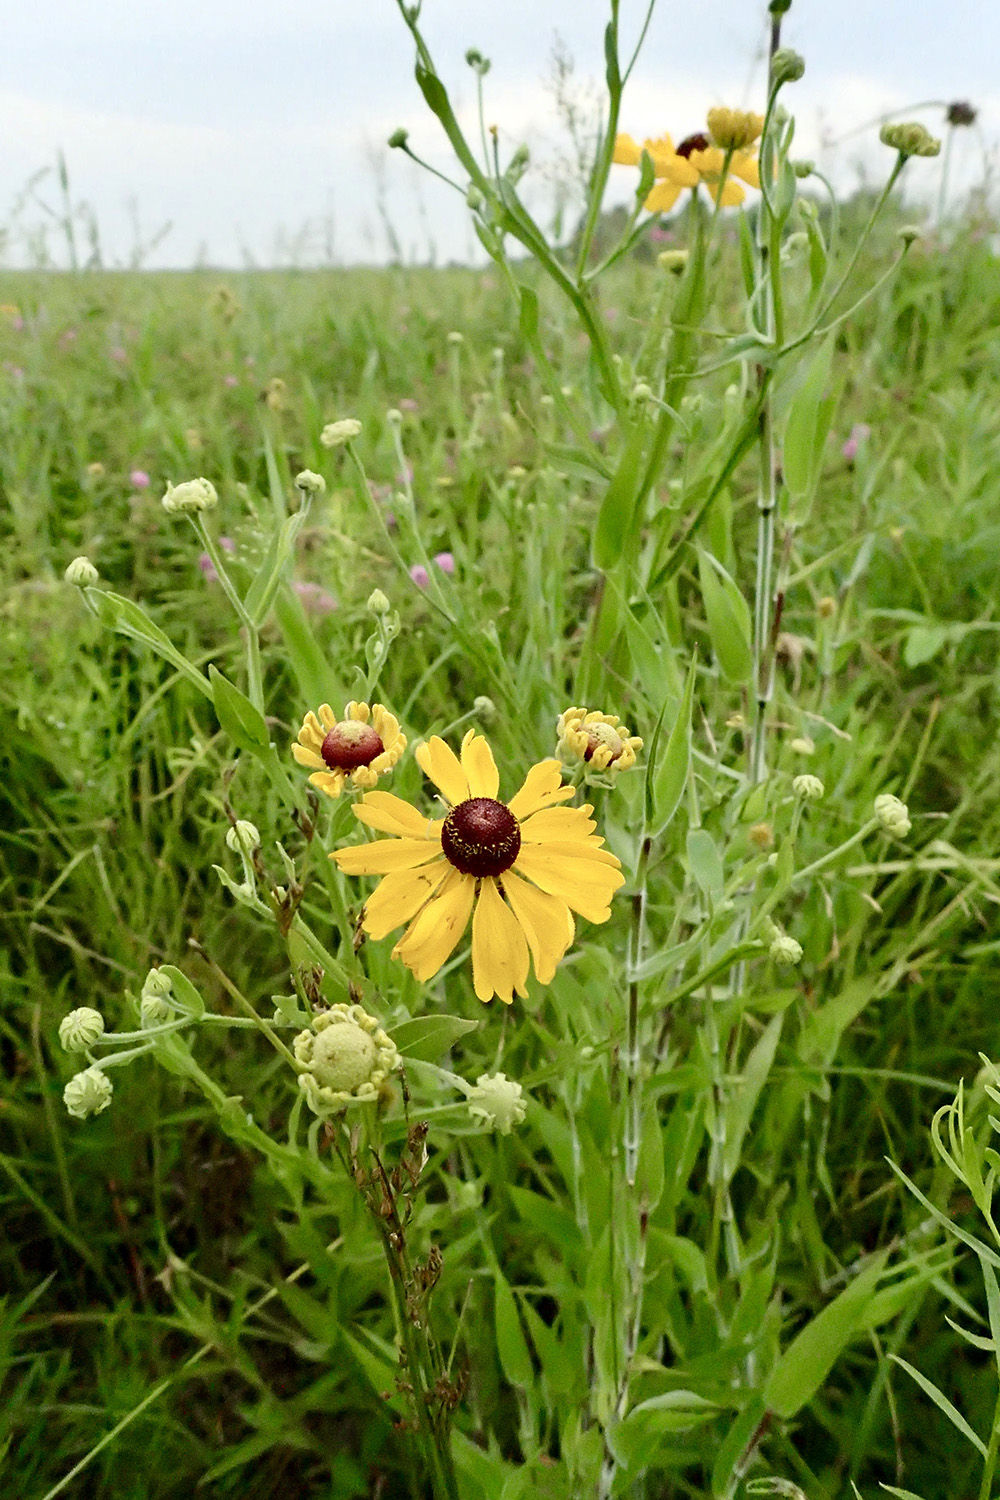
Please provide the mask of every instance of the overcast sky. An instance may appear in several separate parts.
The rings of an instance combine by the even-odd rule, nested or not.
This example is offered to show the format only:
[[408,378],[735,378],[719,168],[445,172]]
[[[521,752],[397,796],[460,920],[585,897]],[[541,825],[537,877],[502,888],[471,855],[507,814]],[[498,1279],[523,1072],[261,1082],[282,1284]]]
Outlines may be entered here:
[[[135,212],[144,237],[169,220],[173,227],[149,263],[159,265],[271,263],[296,253],[307,262],[331,253],[342,263],[387,258],[387,238],[377,205],[380,191],[407,258],[467,258],[475,247],[462,201],[383,144],[397,125],[410,129],[412,145],[445,171],[451,156],[414,83],[410,37],[392,0],[175,0],[155,7],[140,0],[38,0],[6,7],[0,61],[0,222],[7,224],[29,178],[65,152],[74,200],[86,199],[97,213],[106,263],[126,263],[136,241]],[[845,185],[888,166],[872,118],[925,101],[968,99],[980,109],[979,127],[956,138],[951,178],[958,187],[980,179],[1000,135],[1000,3],[981,0],[794,0],[783,38],[806,56],[807,76],[785,94],[796,113],[801,154],[816,157]],[[485,107],[507,153],[523,140],[532,148],[536,198],[545,191],[546,168],[565,146],[549,80],[557,38],[575,62],[575,85],[583,93],[599,84],[606,2],[593,0],[424,0],[424,23],[438,67],[466,124],[475,121],[473,79],[463,57],[471,45],[492,59]],[[625,97],[621,127],[639,137],[669,129],[676,140],[701,126],[712,104],[761,107],[765,0],[658,0],[647,42]],[[929,199],[936,195],[942,164],[914,161],[907,172]],[[641,0],[621,0],[625,35],[635,36],[644,10]],[[615,168],[607,202],[627,199],[635,174]],[[53,206],[57,198],[51,174],[36,189]],[[18,222],[38,224],[45,211],[29,206]],[[931,129],[941,126],[940,108],[920,114]]]

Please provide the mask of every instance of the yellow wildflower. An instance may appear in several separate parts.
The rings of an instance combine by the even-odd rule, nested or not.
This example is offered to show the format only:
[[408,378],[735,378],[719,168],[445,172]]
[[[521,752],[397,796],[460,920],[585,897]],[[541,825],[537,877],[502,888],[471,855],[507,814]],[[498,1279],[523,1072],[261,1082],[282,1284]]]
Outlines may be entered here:
[[499,774],[487,741],[471,729],[462,740],[460,759],[437,735],[418,747],[415,758],[449,804],[445,818],[434,820],[395,796],[379,791],[368,793],[352,810],[360,821],[393,837],[338,851],[331,856],[348,875],[379,875],[384,878],[365,904],[364,930],[377,941],[405,922],[410,923],[392,951],[422,983],[432,978],[451,955],[472,919],[473,988],[481,1001],[525,996],[530,954],[539,982],[549,983],[574,937],[573,910],[595,924],[609,919],[611,895],[624,883],[618,859],[604,848],[588,805],[574,808],[556,806],[574,794],[562,781],[559,762],[550,758],[531,767],[519,791],[506,803],[497,800]]
[[558,752],[563,759],[586,762],[592,770],[617,772],[629,769],[636,763],[636,752],[642,748],[642,738],[631,736],[618,717],[582,708],[568,708],[557,720]]
[[[722,206],[734,206],[744,201],[745,191],[737,179],[759,189],[759,175],[756,155],[748,148],[734,148],[731,153],[725,182],[720,189],[726,153],[703,132],[687,136],[675,149],[669,135],[648,139],[642,143],[653,159],[656,181],[644,204],[649,212],[670,212],[685,187],[694,189],[703,184],[713,200],[719,199]],[[613,161],[627,165],[638,165],[641,160],[641,149],[631,136],[619,135],[616,139]],[[760,116],[725,110],[709,112],[710,123],[717,115],[726,115],[731,130],[745,136],[753,130]]]
[[315,769],[308,781],[331,797],[339,797],[347,779],[357,788],[366,789],[376,786],[379,776],[391,770],[403,754],[407,741],[400,731],[397,719],[380,704],[369,705],[352,701],[346,705],[343,718],[339,723],[329,704],[322,704],[316,712],[307,713],[291,751],[297,764]]
[[764,116],[755,113],[722,108],[713,108],[708,111],[707,118],[708,130],[714,145],[724,150],[745,151],[756,142],[763,132]]

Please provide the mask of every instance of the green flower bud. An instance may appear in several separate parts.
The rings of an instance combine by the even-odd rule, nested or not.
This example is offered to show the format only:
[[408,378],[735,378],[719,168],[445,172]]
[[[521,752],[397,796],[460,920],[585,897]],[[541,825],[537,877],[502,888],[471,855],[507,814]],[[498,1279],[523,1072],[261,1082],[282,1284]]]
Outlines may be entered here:
[[407,147],[408,137],[408,131],[404,128],[399,127],[393,132],[388,139],[387,144],[392,149],[401,149]]
[[64,574],[65,581],[80,588],[97,585],[100,574],[97,569],[89,559],[83,556],[77,556],[66,568]]
[[173,1018],[175,1013],[168,1000],[163,996],[155,994],[148,994],[144,992],[140,999],[140,1015],[142,1028],[147,1028],[159,1025]]
[[805,179],[811,176],[815,170],[815,163],[810,160],[804,159],[793,162],[793,169],[797,179]]
[[303,470],[295,476],[295,486],[305,494],[314,495],[323,495],[326,490],[326,482],[323,476],[308,470]]
[[218,495],[211,482],[203,478],[198,478],[174,486],[168,483],[167,491],[162,500],[162,506],[169,514],[194,514],[213,509],[218,503]]
[[676,275],[680,275],[686,267],[689,257],[689,252],[685,249],[674,249],[660,252],[657,257],[658,265],[663,269]]
[[792,787],[796,796],[804,800],[818,800],[824,796],[825,790],[823,782],[816,775],[806,774],[800,774],[793,778]]
[[805,74],[805,59],[792,48],[779,48],[773,55],[771,59],[771,76],[774,86],[797,81]]
[[73,1117],[82,1119],[101,1112],[110,1105],[113,1093],[113,1085],[104,1072],[96,1067],[91,1067],[71,1077],[63,1092],[64,1103],[69,1114]]
[[941,147],[940,141],[931,136],[924,126],[918,122],[900,122],[883,125],[880,132],[880,139],[882,143],[896,150],[905,158],[913,156],[934,157],[939,154]]
[[298,1034],[293,1042],[294,1055],[303,1068],[298,1080],[310,1106],[319,1115],[355,1102],[376,1099],[389,1074],[399,1063],[398,1050],[378,1022],[358,1005],[338,1004],[314,1017],[310,1028]]
[[382,616],[388,613],[390,609],[390,602],[384,592],[380,589],[376,588],[370,595],[367,601],[367,608],[370,613],[376,616]]
[[903,242],[904,247],[908,248],[916,241],[922,238],[922,231],[918,226],[912,225],[904,225],[897,232],[897,236]]
[[490,1129],[506,1135],[510,1134],[513,1126],[522,1122],[527,1114],[521,1083],[508,1079],[502,1071],[494,1075],[482,1074],[467,1094],[467,1104],[470,1115]]
[[362,424],[355,419],[345,418],[325,425],[320,435],[320,441],[323,446],[332,449],[351,441],[359,435],[362,429]]
[[87,1007],[81,1007],[71,1011],[60,1022],[58,1035],[62,1047],[68,1052],[83,1052],[90,1048],[105,1032],[105,1021],[97,1010]]
[[881,794],[874,799],[874,814],[883,830],[898,839],[903,839],[910,832],[911,824],[906,804],[892,794]]
[[143,984],[142,991],[142,996],[168,997],[172,994],[173,986],[171,979],[158,968],[152,967],[149,971]]
[[771,941],[769,949],[769,955],[774,962],[780,966],[793,966],[799,963],[803,954],[803,950],[800,944],[793,938],[787,934],[779,932]]
[[255,849],[260,847],[261,842],[259,833],[255,825],[246,820],[237,820],[236,824],[230,827],[226,834],[226,845],[232,852],[244,854],[249,857]]

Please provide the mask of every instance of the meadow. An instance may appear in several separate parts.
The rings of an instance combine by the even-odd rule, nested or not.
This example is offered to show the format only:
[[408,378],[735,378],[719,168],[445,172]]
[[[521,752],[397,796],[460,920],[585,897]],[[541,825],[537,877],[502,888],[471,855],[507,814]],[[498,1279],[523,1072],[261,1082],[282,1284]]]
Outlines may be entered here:
[[[585,1497],[991,1495],[1000,1433],[1000,1240],[991,1218],[989,1059],[999,1065],[996,560],[1000,546],[1000,263],[985,213],[904,234],[898,198],[862,193],[833,209],[803,181],[764,238],[764,209],[717,213],[693,194],[652,241],[646,232],[574,301],[538,260],[506,256],[486,270],[7,274],[0,320],[2,675],[0,1241],[0,1493],[29,1500],[98,1496],[116,1500]],[[454,772],[433,737],[463,751],[464,794],[498,802],[481,742],[491,745],[508,803],[530,769],[554,760],[607,843],[585,873],[622,868],[609,919],[579,915],[572,944],[527,929],[535,973],[479,928],[408,966],[372,933],[372,881],[325,856],[363,843],[364,784],[330,797],[291,753],[306,714],[355,701],[386,704],[410,743],[382,782],[427,819]],[[322,1019],[349,1003],[385,1028],[389,1075],[349,1102],[304,1088]],[[633,767],[577,754],[556,721],[575,705],[620,719],[643,742]],[[830,322],[782,364],[762,311],[753,247],[779,252],[763,279],[799,329],[828,304]],[[71,1117],[62,1097],[72,1074],[104,1064],[114,1091]],[[60,1046],[60,1022],[75,1009],[99,1011],[110,1039]],[[511,865],[455,867],[480,901]],[[517,218],[515,168],[497,200]],[[201,475],[218,503],[176,489]]]

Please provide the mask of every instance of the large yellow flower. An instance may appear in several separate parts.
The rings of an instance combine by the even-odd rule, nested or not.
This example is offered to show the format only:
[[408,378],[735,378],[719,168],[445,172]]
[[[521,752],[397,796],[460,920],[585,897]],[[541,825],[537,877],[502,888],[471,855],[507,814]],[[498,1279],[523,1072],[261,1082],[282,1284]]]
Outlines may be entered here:
[[346,705],[343,718],[339,723],[329,704],[321,704],[317,712],[308,711],[291,750],[297,764],[314,769],[308,780],[330,797],[339,797],[348,778],[355,787],[366,789],[376,786],[379,776],[392,769],[403,753],[407,742],[395,717],[380,704],[370,705],[353,701]]
[[[649,212],[670,212],[684,188],[696,189],[702,183],[714,201],[718,196],[726,152],[713,144],[708,135],[699,133],[686,137],[675,149],[670,135],[645,139],[642,149],[630,135],[616,136],[613,160],[618,164],[639,165],[644,148],[653,160],[656,182],[643,204]],[[733,206],[744,201],[745,191],[735,177],[754,187],[760,187],[756,156],[750,149],[733,150],[721,195],[721,206]]]
[[437,736],[417,748],[416,759],[450,808],[443,819],[431,819],[390,793],[370,791],[352,810],[360,822],[394,837],[335,852],[331,857],[346,874],[384,876],[365,906],[364,929],[376,941],[404,923],[410,923],[393,950],[421,982],[432,979],[453,952],[472,917],[473,982],[477,997],[486,1002],[495,994],[509,1004],[515,991],[525,997],[530,955],[539,981],[548,984],[574,937],[573,910],[595,924],[609,919],[611,897],[624,881],[617,858],[603,847],[589,805],[573,808],[557,806],[573,795],[573,788],[563,784],[559,762],[551,758],[532,767],[519,791],[506,804],[498,800],[499,774],[487,741],[471,730],[463,738],[460,758]]

